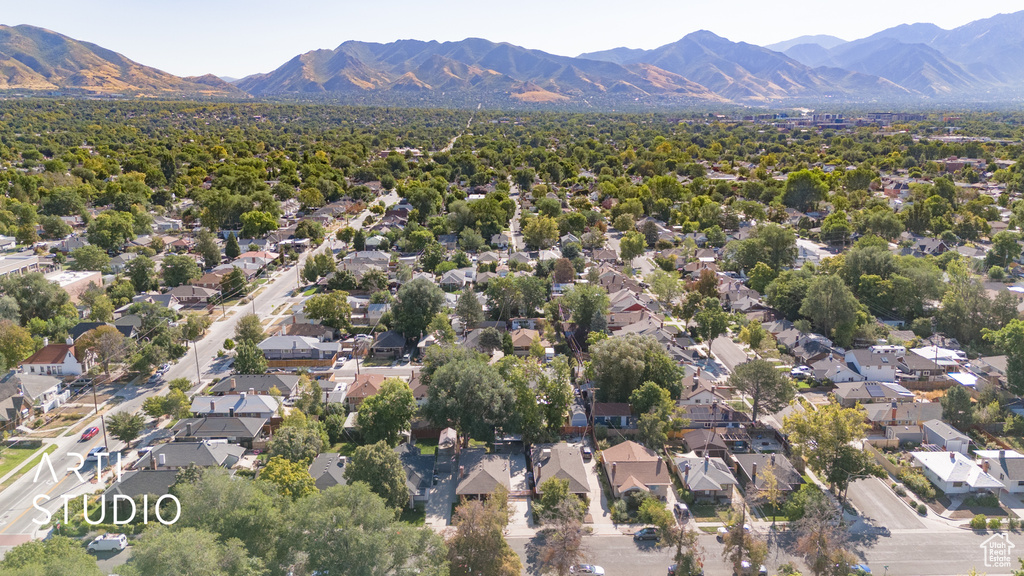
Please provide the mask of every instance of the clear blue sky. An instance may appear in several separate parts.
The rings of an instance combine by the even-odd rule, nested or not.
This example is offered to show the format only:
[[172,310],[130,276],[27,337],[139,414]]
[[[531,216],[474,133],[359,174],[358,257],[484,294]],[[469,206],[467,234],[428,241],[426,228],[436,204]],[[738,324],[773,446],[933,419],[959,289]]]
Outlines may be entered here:
[[476,36],[569,56],[616,47],[652,48],[674,41],[695,30],[706,29],[732,40],[764,45],[806,34],[829,34],[852,40],[901,23],[930,22],[949,29],[974,20],[1024,9],[1020,0],[895,0],[723,0],[516,0],[500,2],[485,0],[129,0],[0,0],[0,24],[32,24],[112,49],[136,61],[179,75],[213,74],[238,77],[274,69],[299,53],[321,48],[332,49],[347,39],[384,42],[407,38],[447,41]]

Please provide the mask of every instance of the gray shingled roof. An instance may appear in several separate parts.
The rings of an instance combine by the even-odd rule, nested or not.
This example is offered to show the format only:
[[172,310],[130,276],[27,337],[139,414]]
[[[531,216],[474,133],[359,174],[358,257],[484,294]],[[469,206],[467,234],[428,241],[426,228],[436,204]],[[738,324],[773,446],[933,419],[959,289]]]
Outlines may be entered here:
[[590,488],[580,449],[565,443],[557,444],[541,444],[535,445],[532,455],[532,461],[536,482],[538,487],[547,479],[555,478],[569,481],[569,492],[575,494],[589,494]]
[[504,486],[507,490],[511,490],[510,465],[508,456],[496,454],[487,454],[481,450],[467,450],[462,453],[459,462],[460,467],[466,473],[460,478],[456,491],[456,495],[484,495],[492,493],[499,485]]

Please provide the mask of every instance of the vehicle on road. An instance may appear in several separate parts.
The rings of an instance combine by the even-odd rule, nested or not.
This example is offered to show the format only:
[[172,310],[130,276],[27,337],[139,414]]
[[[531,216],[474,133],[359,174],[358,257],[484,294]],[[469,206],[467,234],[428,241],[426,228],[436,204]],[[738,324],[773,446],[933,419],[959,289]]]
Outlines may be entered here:
[[584,446],[581,450],[582,457],[584,461],[590,461],[593,457],[593,451],[590,447]]
[[668,567],[667,576],[704,576],[704,572],[702,568],[698,568],[696,572],[691,572],[688,574],[680,572],[677,572],[678,569],[676,564],[673,564]]
[[83,432],[80,438],[80,442],[89,440],[96,436],[99,432],[99,429],[96,427],[89,427]]
[[571,574],[587,574],[597,576],[604,576],[605,570],[600,566],[585,564],[579,564],[581,565],[571,566],[569,570]]
[[99,535],[91,541],[87,546],[87,551],[103,551],[124,550],[127,545],[127,537],[123,534],[108,534]]
[[735,571],[733,576],[767,576],[768,572],[766,567],[764,565],[760,565],[756,572],[755,572],[752,564],[748,561],[745,560],[741,562],[740,572],[736,573]]
[[162,374],[167,372],[170,368],[172,366],[168,363],[164,363],[159,367],[158,372],[158,373]]
[[90,450],[87,455],[86,460],[94,458],[98,454],[107,453],[107,448],[104,446],[97,446]]
[[634,541],[654,540],[658,540],[660,536],[659,537],[658,529],[654,527],[645,527],[633,534]]
[[850,567],[851,574],[861,576],[872,573],[871,569],[867,565],[863,564],[857,564]]

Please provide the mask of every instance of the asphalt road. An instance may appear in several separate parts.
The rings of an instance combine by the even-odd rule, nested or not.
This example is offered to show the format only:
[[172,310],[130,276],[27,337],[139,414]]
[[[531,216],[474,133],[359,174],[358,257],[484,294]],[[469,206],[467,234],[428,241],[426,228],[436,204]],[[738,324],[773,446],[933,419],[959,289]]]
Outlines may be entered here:
[[849,487],[847,496],[868,523],[877,527],[884,527],[891,530],[906,529],[923,529],[924,525],[916,513],[912,511],[878,478],[867,478],[852,482]]
[[734,371],[735,367],[747,360],[747,356],[745,352],[726,335],[714,339],[711,344],[711,349],[714,354],[725,366],[730,372]]
[[[983,546],[993,533],[976,533],[969,531],[921,531],[895,532],[886,537],[863,538],[855,542],[855,552],[877,575],[896,576],[963,576],[973,569],[988,576],[1012,576],[1013,569],[992,566],[986,567]],[[607,576],[663,576],[671,562],[672,550],[657,547],[650,543],[634,543],[630,536],[592,536],[585,539],[588,562],[604,567]],[[701,534],[699,541],[704,550],[705,576],[730,576],[733,569],[721,558],[722,547],[711,534]],[[508,538],[509,545],[523,558],[524,574],[538,574],[532,561],[537,556],[528,550],[529,538]],[[767,566],[771,575],[782,563],[791,562],[806,575],[810,573],[801,560],[796,559],[784,549],[779,549],[777,554],[773,551]],[[1018,551],[1024,549],[1024,535],[1017,533],[1008,537]],[[1014,554],[1014,568],[1020,555]]]

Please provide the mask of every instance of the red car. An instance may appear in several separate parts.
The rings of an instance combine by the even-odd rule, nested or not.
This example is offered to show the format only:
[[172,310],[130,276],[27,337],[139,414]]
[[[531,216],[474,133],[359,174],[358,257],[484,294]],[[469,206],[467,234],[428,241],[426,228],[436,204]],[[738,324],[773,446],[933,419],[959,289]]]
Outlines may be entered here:
[[96,427],[89,427],[83,432],[81,436],[80,441],[87,441],[93,438],[99,433],[99,429]]

